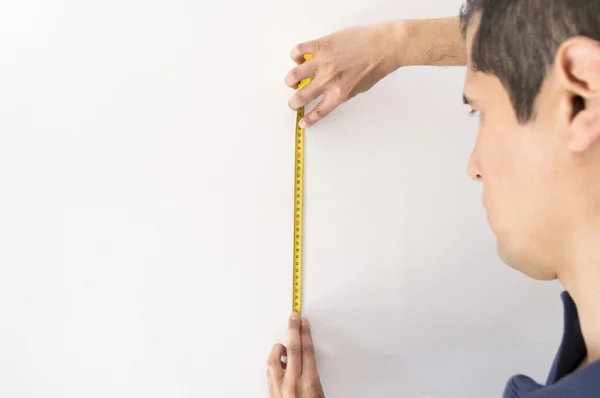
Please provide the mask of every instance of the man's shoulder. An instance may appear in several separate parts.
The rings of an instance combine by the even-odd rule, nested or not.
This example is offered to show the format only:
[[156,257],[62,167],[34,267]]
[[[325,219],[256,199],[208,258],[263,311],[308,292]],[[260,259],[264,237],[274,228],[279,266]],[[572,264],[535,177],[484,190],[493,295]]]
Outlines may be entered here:
[[596,398],[600,397],[600,361],[582,368],[562,378],[557,382],[552,384],[544,385],[539,384],[527,376],[520,375],[512,377],[507,384],[503,397],[506,398]]

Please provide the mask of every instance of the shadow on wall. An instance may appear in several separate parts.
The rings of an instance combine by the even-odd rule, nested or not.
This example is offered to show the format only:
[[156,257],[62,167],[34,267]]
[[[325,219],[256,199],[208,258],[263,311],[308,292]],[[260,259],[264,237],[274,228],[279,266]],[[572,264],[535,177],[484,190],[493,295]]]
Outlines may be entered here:
[[333,396],[356,397],[374,396],[379,393],[390,393],[390,384],[401,385],[401,392],[405,397],[416,396],[426,390],[426,386],[410,376],[410,369],[399,356],[373,351],[362,341],[347,331],[346,323],[353,323],[362,320],[360,314],[350,315],[350,310],[345,313],[324,311],[312,317],[312,323],[315,333],[317,354],[319,363],[319,369],[326,394]]
[[[391,282],[380,275],[377,279],[307,304],[305,313],[311,321],[321,376],[325,391],[333,396],[355,397],[374,396],[394,391],[406,398],[468,396],[466,388],[472,393],[502,392],[503,384],[512,372],[524,370],[520,364],[522,357],[532,353],[539,353],[541,348],[551,354],[555,348],[559,337],[544,341],[534,341],[529,337],[519,333],[521,319],[513,313],[515,309],[531,300],[531,293],[524,289],[514,289],[485,314],[486,299],[482,299],[476,304],[481,309],[472,313],[456,306],[459,301],[444,299],[453,295],[457,287],[441,283],[423,287],[424,292],[436,291],[426,299],[411,297],[401,291],[397,292],[394,307],[382,308],[381,295],[377,293]],[[359,309],[348,308],[348,303],[357,303],[357,297],[364,298]],[[546,355],[540,357],[540,366],[545,367]]]

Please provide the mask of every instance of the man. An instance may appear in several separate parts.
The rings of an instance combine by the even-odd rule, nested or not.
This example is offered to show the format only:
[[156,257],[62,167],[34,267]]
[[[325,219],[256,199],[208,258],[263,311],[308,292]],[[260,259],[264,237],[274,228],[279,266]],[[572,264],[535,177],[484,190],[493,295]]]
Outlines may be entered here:
[[[467,0],[458,19],[397,22],[342,31],[316,41],[299,45],[291,55],[297,60],[305,53],[315,53],[314,59],[295,68],[286,79],[290,85],[307,76],[315,76],[314,82],[293,97],[289,106],[296,108],[324,93],[324,98],[319,107],[305,118],[306,125],[312,125],[344,101],[367,89],[398,66],[414,64],[456,65],[466,61],[467,68],[464,86],[464,100],[480,118],[478,138],[468,164],[468,175],[483,184],[483,198],[490,225],[497,238],[499,254],[505,263],[536,279],[547,280],[558,278],[564,287],[565,328],[563,340],[544,386],[525,376],[514,376],[506,385],[504,398],[557,398],[600,397],[600,0]],[[290,317],[288,348],[276,344],[267,362],[271,398],[324,397],[318,374],[308,321],[297,316]],[[395,53],[386,53],[391,42],[396,44]],[[280,360],[287,355],[287,368]],[[467,42],[462,45],[459,30]]]

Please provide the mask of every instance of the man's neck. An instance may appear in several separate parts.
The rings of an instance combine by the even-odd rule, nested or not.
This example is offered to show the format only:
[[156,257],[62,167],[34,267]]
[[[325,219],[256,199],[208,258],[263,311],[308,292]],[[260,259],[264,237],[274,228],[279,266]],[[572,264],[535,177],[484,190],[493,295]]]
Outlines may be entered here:
[[592,239],[585,245],[579,246],[588,250],[578,250],[577,253],[573,258],[574,261],[559,276],[560,281],[567,290],[576,304],[577,308],[582,332],[585,342],[587,350],[587,356],[585,361],[587,364],[600,361],[600,240]]

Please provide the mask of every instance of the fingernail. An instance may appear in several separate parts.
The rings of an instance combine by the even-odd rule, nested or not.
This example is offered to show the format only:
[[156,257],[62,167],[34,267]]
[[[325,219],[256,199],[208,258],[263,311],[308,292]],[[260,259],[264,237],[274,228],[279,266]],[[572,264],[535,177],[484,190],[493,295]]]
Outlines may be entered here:
[[306,327],[309,326],[309,322],[308,319],[303,317],[302,320],[302,326]]
[[305,120],[302,119],[299,123],[300,128],[304,129],[306,128],[306,124]]
[[290,317],[290,319],[295,321],[299,319],[300,317],[298,313],[297,312],[293,312]]

